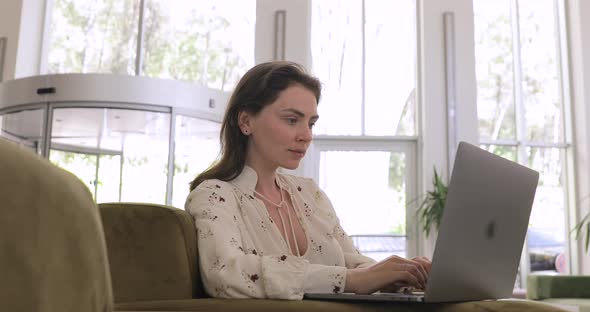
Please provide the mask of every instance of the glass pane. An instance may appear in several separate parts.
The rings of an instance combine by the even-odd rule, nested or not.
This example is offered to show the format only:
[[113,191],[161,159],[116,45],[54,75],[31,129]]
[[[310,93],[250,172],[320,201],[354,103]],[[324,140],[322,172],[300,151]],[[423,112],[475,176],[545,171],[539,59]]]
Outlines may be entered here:
[[[121,201],[165,203],[167,177],[168,147],[170,120],[170,114],[134,110],[116,109],[63,108],[54,110],[51,143],[53,148],[74,152],[98,155],[106,155],[100,159],[106,163],[99,167],[100,188],[105,194],[98,194],[98,200],[104,201],[118,200],[118,187],[121,187]],[[118,157],[123,157],[122,167]]]
[[99,155],[99,166],[97,182],[97,192],[96,201],[100,203],[107,202],[116,202],[120,201],[120,197],[121,185],[120,181],[121,175],[121,155]]
[[[565,191],[562,168],[565,152],[558,148],[527,148],[527,166],[539,171],[540,177],[531,215],[527,238],[532,271],[556,271],[555,261],[558,256],[565,257],[566,231],[565,224]],[[560,274],[568,271],[567,262],[562,259],[557,267]]]
[[365,12],[366,16],[365,33],[366,54],[365,59],[365,80],[366,134],[373,135],[416,135],[415,120],[416,113],[415,86],[416,39],[415,26],[415,1],[411,0],[396,1],[386,0],[375,0],[373,1],[365,1]]
[[516,139],[516,127],[515,110],[513,98],[514,83],[513,79],[512,44],[512,36],[509,0],[488,1],[484,0],[474,0],[474,31],[478,104],[479,132],[480,138],[488,140]]
[[243,74],[254,65],[254,55],[256,7],[256,0],[231,0],[201,1],[171,0],[167,1],[149,0],[146,2],[145,37],[145,60],[143,64],[143,71],[146,76],[193,81],[212,88],[223,90],[231,90]]
[[51,21],[51,28],[48,67],[49,73],[90,73],[94,72],[126,74],[133,74],[135,70],[135,59],[138,30],[139,0],[54,0]]
[[0,137],[7,139],[29,148],[39,154],[42,154],[43,112],[41,108],[36,110],[27,110],[8,114],[0,115]]
[[91,109],[70,108],[66,109],[54,109],[53,116],[51,142],[51,147],[54,149],[75,151],[85,148],[94,153],[97,152],[96,148],[99,147],[99,133],[102,126],[104,109]]
[[[406,232],[406,208],[405,155],[401,153],[370,151],[329,151],[320,153],[320,186],[326,193],[334,206],[343,228],[360,245],[356,245],[361,252],[377,260],[382,259],[393,254],[405,256],[406,252],[405,236]],[[371,181],[371,183],[351,183],[351,176],[356,181]],[[363,235],[371,237],[362,239]],[[363,164],[355,166],[349,164]]]
[[183,208],[187,197],[189,193],[189,183],[199,174],[211,165],[218,155],[220,150],[219,138],[221,125],[219,123],[180,115],[176,117],[175,160],[174,184],[172,204],[176,207]]
[[512,161],[516,162],[518,161],[517,156],[517,148],[514,146],[492,145],[481,145],[480,147],[492,153]]
[[318,107],[320,118],[314,129],[314,134],[351,135],[361,135],[362,73],[362,1],[352,1],[338,0],[334,1],[312,0],[312,42],[311,46],[312,58],[312,72],[322,81],[323,85],[321,102]]
[[523,79],[522,84],[526,123],[526,137],[528,141],[547,142],[562,142],[564,138],[559,89],[557,50],[559,44],[555,24],[554,0],[519,0],[520,39],[522,60],[522,71]]
[[50,151],[49,158],[52,163],[76,175],[88,188],[93,197],[96,198],[95,186],[97,182],[96,175],[96,162],[97,158],[96,155],[57,150],[52,148]]

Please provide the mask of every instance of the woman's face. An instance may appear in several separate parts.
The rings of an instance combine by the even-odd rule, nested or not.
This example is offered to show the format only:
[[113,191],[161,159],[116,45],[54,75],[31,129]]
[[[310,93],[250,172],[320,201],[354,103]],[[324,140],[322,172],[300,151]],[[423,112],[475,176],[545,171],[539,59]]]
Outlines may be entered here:
[[318,118],[316,97],[313,92],[298,84],[294,84],[281,92],[276,101],[263,108],[256,116],[245,112],[240,113],[240,124],[241,130],[250,136],[246,159],[248,165],[256,167],[263,166],[270,169],[281,167],[289,169],[296,169],[307,150],[312,139],[312,128]]

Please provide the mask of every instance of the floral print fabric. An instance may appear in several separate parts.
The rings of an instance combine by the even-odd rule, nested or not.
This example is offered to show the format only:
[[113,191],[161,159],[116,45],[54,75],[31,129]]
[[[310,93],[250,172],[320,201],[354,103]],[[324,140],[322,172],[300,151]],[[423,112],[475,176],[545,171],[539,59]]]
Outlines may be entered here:
[[339,221],[328,198],[311,179],[277,173],[277,181],[289,194],[308,241],[308,248],[302,256],[293,256],[279,230],[270,217],[263,202],[256,198],[253,191],[257,182],[256,172],[247,165],[240,175],[232,181],[208,180],[203,182],[189,194],[184,208],[194,217],[197,230],[201,278],[208,293],[213,297],[226,298],[265,298],[298,300],[302,299],[304,293],[319,292],[343,292],[345,284],[346,269],[367,266],[375,262],[371,259],[361,255],[353,245],[352,241],[340,226]]

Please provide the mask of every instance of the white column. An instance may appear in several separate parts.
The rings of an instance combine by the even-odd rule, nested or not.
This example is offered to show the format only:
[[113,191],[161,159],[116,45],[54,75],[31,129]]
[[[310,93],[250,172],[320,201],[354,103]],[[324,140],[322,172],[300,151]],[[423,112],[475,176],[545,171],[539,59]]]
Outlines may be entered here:
[[[572,92],[571,91],[573,121],[574,125],[574,156],[576,167],[576,199],[574,203],[577,207],[572,221],[576,222],[590,211],[590,158],[590,126],[588,122],[590,118],[590,20],[585,18],[590,10],[590,2],[585,0],[571,0],[567,2],[569,6],[567,12],[569,33],[570,65]],[[573,263],[572,273],[590,275],[590,255],[584,249],[583,240],[573,242],[572,255],[579,254],[579,261]]]
[[311,66],[311,0],[257,0],[255,59],[256,64],[263,62],[272,61],[274,52],[275,24],[275,12],[278,10],[286,10],[285,59],[289,61],[293,61],[303,65],[309,69]]
[[7,44],[5,49],[4,68],[3,76],[4,81],[14,79],[17,55],[17,47],[19,36],[21,9],[23,0],[5,0],[0,2],[0,37],[7,37]]
[[15,70],[15,78],[21,78],[40,74],[40,68],[45,18],[45,6],[46,0],[22,0],[22,7],[20,19],[19,40],[18,39],[17,56]]
[[4,0],[0,2],[0,37],[7,37],[8,41],[6,51],[4,70],[4,81],[8,80],[36,75],[40,74],[40,66],[42,51],[43,33],[44,29],[46,0]]
[[[422,157],[419,176],[423,177],[420,183],[421,192],[432,189],[433,167],[436,166],[438,172],[442,174],[447,181],[450,174],[447,167],[448,161],[446,110],[446,98],[443,12],[454,12],[455,45],[456,109],[456,125],[457,141],[466,141],[474,144],[478,143],[476,88],[474,46],[473,6],[471,0],[419,0],[419,54],[420,63],[419,72],[421,92],[419,96],[421,114],[420,127],[421,137],[420,148]],[[420,248],[424,255],[433,256],[435,237],[432,233],[430,238]]]

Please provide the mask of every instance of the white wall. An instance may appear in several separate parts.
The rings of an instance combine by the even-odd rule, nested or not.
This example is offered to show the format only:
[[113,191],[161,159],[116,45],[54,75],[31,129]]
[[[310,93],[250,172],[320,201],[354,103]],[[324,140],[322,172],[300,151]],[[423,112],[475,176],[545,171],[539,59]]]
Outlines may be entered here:
[[286,24],[285,59],[299,63],[310,69],[311,63],[311,51],[310,47],[311,37],[311,0],[257,0],[255,63],[259,63],[273,60],[274,50],[275,26],[275,12],[279,10],[286,10]]
[[[445,48],[443,21],[443,13],[452,12],[454,16],[455,42],[455,57],[456,101],[457,115],[456,119],[457,137],[457,142],[462,140],[472,143],[478,143],[475,70],[473,27],[473,10],[471,0],[423,0],[419,2],[420,8],[419,16],[420,20],[419,41],[421,53],[420,58],[420,84],[421,90],[419,102],[421,103],[421,168],[421,190],[431,189],[433,174],[433,167],[447,179],[449,179],[447,133],[447,125],[446,120],[447,112],[446,93]],[[433,250],[434,234],[421,248],[424,255],[432,256]]]
[[15,68],[15,78],[27,77],[40,74],[41,48],[42,50],[45,10],[45,0],[21,0],[22,4],[19,35],[16,65]]
[[[575,127],[573,131],[574,141],[574,162],[576,166],[576,181],[575,196],[573,200],[577,207],[575,214],[570,216],[571,224],[568,228],[572,228],[578,217],[582,217],[590,211],[590,170],[590,126],[587,121],[590,120],[590,20],[585,18],[585,13],[590,11],[590,1],[584,0],[569,0],[568,15],[569,41],[570,47],[569,54],[571,66],[570,67],[572,114]],[[580,259],[579,263],[573,262],[573,273],[590,274],[590,255],[584,251],[583,241],[573,241],[572,247],[573,255],[580,254]]]
[[0,37],[7,37],[8,41],[6,52],[3,77],[5,81],[17,78],[31,76],[39,74],[40,63],[41,59],[42,38],[45,12],[46,0],[4,0],[0,2]]
[[17,45],[19,37],[21,9],[22,5],[22,0],[4,0],[0,2],[0,37],[6,37],[8,41],[7,43],[3,75],[4,80],[15,79],[15,70],[17,59]]

